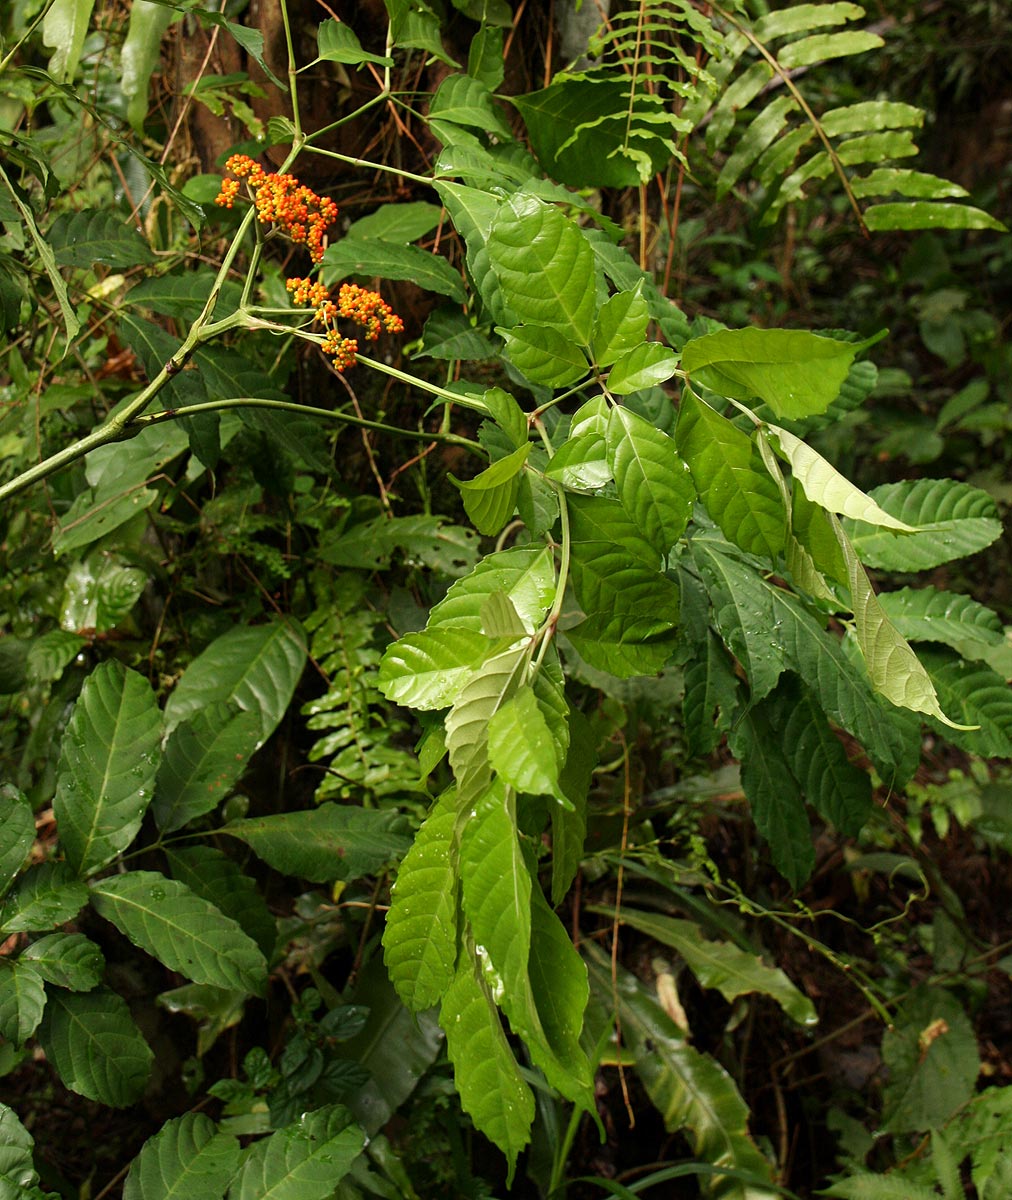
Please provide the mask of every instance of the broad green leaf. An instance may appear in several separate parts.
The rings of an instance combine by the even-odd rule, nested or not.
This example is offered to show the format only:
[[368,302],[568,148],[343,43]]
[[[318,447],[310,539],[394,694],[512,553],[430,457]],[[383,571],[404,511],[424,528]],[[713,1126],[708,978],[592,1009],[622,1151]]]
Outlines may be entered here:
[[380,869],[409,849],[410,841],[400,830],[401,820],[394,810],[380,811],[346,807],[326,802],[315,809],[231,822],[220,831],[247,843],[259,857],[283,873],[302,877],[318,883],[356,879]]
[[678,357],[671,349],[656,342],[649,342],[635,347],[621,355],[610,369],[607,380],[607,388],[612,394],[624,396],[659,385],[671,377],[678,367]]
[[892,1027],[883,1035],[882,1056],[889,1075],[884,1094],[884,1127],[893,1133],[913,1133],[943,1126],[972,1096],[980,1068],[980,1060],[972,1025],[959,1000],[941,988],[922,986],[904,1001],[896,1013]]
[[193,714],[214,703],[231,703],[242,710],[258,714],[260,721],[260,745],[274,731],[288,707],[306,659],[306,641],[302,629],[292,619],[278,619],[259,626],[238,626],[217,638],[188,666],[165,706],[165,723],[168,734]]
[[608,463],[606,445],[604,437],[594,431],[569,437],[552,456],[545,468],[544,474],[549,479],[555,480],[568,490],[598,491],[612,481],[612,470]]
[[119,556],[104,553],[90,555],[86,558],[72,563],[67,573],[60,612],[60,625],[67,630],[93,630],[100,633],[113,629],[129,614],[148,583],[148,574],[139,568],[127,566]]
[[445,77],[434,94],[429,106],[429,119],[448,122],[494,134],[500,138],[508,141],[512,139],[512,133],[503,113],[495,104],[490,89],[478,79],[466,74],[453,74]]
[[388,566],[395,552],[400,551],[406,561],[412,564],[420,563],[446,576],[457,577],[473,567],[478,553],[478,538],[473,530],[449,524],[441,517],[420,514],[406,517],[380,517],[343,528],[335,536],[323,535],[317,552],[323,561],[339,566],[347,566],[362,570],[377,570]]
[[697,654],[685,668],[685,690],[683,700],[683,715],[688,752],[693,758],[713,751],[719,742],[721,733],[729,727],[738,703],[738,682],[733,663],[720,639],[711,630],[706,629],[704,646],[696,646]]
[[566,747],[557,743],[531,688],[526,686],[521,688],[497,710],[489,722],[488,733],[488,749],[491,766],[506,784],[520,792],[535,795],[555,795],[559,785],[559,773],[564,761]]
[[873,684],[878,691],[896,705],[932,716],[948,726],[965,730],[972,727],[958,725],[949,719],[941,709],[933,682],[907,641],[896,630],[881,607],[867,575],[842,527],[837,522],[836,529],[848,568],[856,636]]
[[490,232],[488,246],[492,267],[521,322],[550,327],[578,346],[589,344],[595,310],[595,277],[593,252],[577,226],[558,209],[519,192],[503,204]]
[[227,917],[233,919],[254,940],[266,959],[270,959],[277,937],[277,924],[256,881],[243,873],[235,862],[219,849],[206,845],[177,845],[163,848],[172,876]]
[[231,791],[261,740],[261,718],[257,712],[239,711],[227,704],[216,701],[193,713],[173,729],[166,741],[156,783],[152,812],[159,829],[164,833],[174,832],[199,816],[214,809]]
[[689,470],[678,454],[674,440],[628,408],[620,406],[611,410],[608,421],[606,442],[608,457],[622,505],[650,544],[663,555],[667,554],[679,539],[687,526],[696,492]]
[[496,331],[504,340],[510,361],[533,383],[555,388],[567,387],[588,373],[588,363],[582,350],[569,338],[555,328],[529,323],[512,328],[496,327]]
[[147,112],[149,83],[152,73],[158,64],[161,39],[169,26],[180,19],[182,14],[151,0],[135,0],[130,9],[130,19],[127,35],[122,47],[120,60],[121,86],[124,95],[128,97],[127,118],[135,131],[141,133]]
[[327,247],[322,262],[321,280],[328,286],[332,286],[352,275],[391,280],[411,280],[424,290],[446,296],[462,304],[466,298],[460,274],[446,259],[415,246],[403,245],[373,237],[344,237]]
[[91,269],[98,263],[113,268],[133,267],[158,261],[138,230],[126,223],[126,217],[109,209],[93,209],[60,214],[49,229],[48,234],[58,265]]
[[731,750],[741,763],[741,783],[751,808],[756,827],[769,844],[773,863],[796,891],[807,879],[816,863],[811,831],[800,787],[787,759],[784,749],[771,726],[764,706],[758,705],[747,710],[738,720],[729,738]]
[[242,1020],[249,993],[228,991],[205,985],[190,983],[160,993],[156,999],[157,1005],[168,1013],[185,1015],[197,1024],[196,1053],[198,1057],[204,1056],[225,1031],[234,1027]]
[[818,1020],[813,1003],[789,979],[780,968],[767,966],[757,954],[751,954],[730,942],[714,941],[704,937],[702,929],[694,922],[641,911],[624,906],[620,909],[622,922],[677,950],[703,987],[717,989],[729,1002],[741,995],[758,993],[771,996],[796,1023],[807,1026],[815,1025]]
[[28,945],[21,953],[20,960],[29,963],[46,982],[73,991],[88,991],[98,985],[104,972],[105,960],[99,947],[84,935],[76,933],[52,933],[39,938]]
[[35,835],[35,821],[32,808],[25,796],[6,783],[0,789],[0,885],[0,898],[4,895],[27,860]]
[[266,988],[267,966],[261,951],[236,922],[222,913],[183,884],[153,871],[130,871],[92,883],[92,904],[98,913],[117,927],[129,940],[169,968],[198,983],[261,995]]
[[945,738],[969,752],[986,757],[1012,757],[1012,690],[1004,678],[982,663],[967,663],[944,651],[924,651],[924,661],[941,703],[968,724],[954,727],[946,720]]
[[303,1114],[299,1121],[276,1131],[252,1146],[228,1192],[228,1200],[327,1200],[365,1147],[367,1139],[359,1126],[349,1123],[348,1111],[341,1106],[331,1105]]
[[482,606],[481,615],[482,625],[486,635],[492,638],[509,638],[514,640],[525,637],[526,631],[523,623],[508,597],[501,590],[490,594]]
[[13,1109],[0,1102],[0,1199],[5,1200],[42,1200],[42,1193],[35,1188],[39,1177],[34,1168],[32,1152],[34,1140],[22,1124]]
[[447,1052],[454,1069],[455,1084],[463,1108],[471,1116],[476,1128],[501,1149],[508,1161],[511,1180],[517,1157],[528,1141],[535,1111],[533,1095],[522,1077],[501,1025],[500,1017],[473,947],[466,942],[460,956],[454,981],[444,997],[440,1014],[440,1022],[446,1034]]
[[485,660],[508,649],[514,638],[494,638],[470,629],[455,627],[438,627],[406,635],[390,645],[382,657],[376,685],[388,699],[404,706],[422,710],[438,710],[451,706],[462,689],[479,670]]
[[30,962],[25,962],[20,955],[17,959],[0,958],[0,1037],[16,1046],[21,1046],[35,1031],[42,1017],[46,999],[42,976]]
[[587,817],[587,797],[594,767],[597,761],[595,737],[589,722],[578,709],[572,708],[567,721],[570,740],[566,761],[560,776],[560,788],[568,804],[553,806],[552,811],[552,882],[551,889],[553,906],[561,904],[576,876],[583,856]]
[[461,492],[465,509],[479,531],[491,537],[498,533],[515,510],[520,475],[531,448],[531,443],[525,443],[507,456],[497,461],[469,481],[461,481],[451,475],[450,479]]
[[774,425],[769,427],[790,464],[792,472],[809,500],[829,511],[874,525],[907,533],[918,532],[915,528],[900,521],[883,510],[869,497],[833,468],[829,462],[805,443],[786,430]]
[[682,397],[675,440],[680,454],[688,465],[698,492],[707,510],[728,538],[746,551],[775,559],[784,546],[785,515],[778,489],[763,465],[759,452],[748,436],[686,389]]
[[148,1139],[132,1163],[123,1187],[123,1200],[220,1200],[239,1164],[240,1146],[237,1138],[227,1132],[218,1130],[213,1121],[202,1113],[191,1112],[165,1122],[159,1132]]
[[20,876],[14,889],[7,897],[0,912],[0,930],[6,933],[39,931],[53,928],[75,917],[88,899],[88,888],[76,878],[65,862],[43,862],[28,869]]
[[798,418],[824,412],[837,396],[857,353],[880,340],[877,336],[858,342],[845,342],[801,330],[763,329],[751,327],[738,330],[720,330],[687,342],[682,352],[682,369],[719,394],[745,402],[759,396],[779,418]]
[[457,949],[457,880],[455,862],[454,832],[456,820],[456,792],[450,788],[438,799],[416,835],[411,848],[399,866],[383,937],[384,959],[390,979],[404,1004],[413,1011],[420,1012],[438,1003],[452,983]]
[[443,217],[442,208],[426,201],[413,201],[399,204],[385,204],[372,213],[355,221],[349,228],[348,235],[355,237],[372,238],[402,244],[413,242],[427,235],[437,227]]
[[494,91],[502,84],[505,72],[503,29],[483,24],[472,40],[468,57],[468,74],[478,79]]
[[77,70],[95,0],[54,0],[53,4],[47,11],[42,24],[43,42],[53,50],[48,66],[49,72],[60,84],[72,80]]
[[609,367],[625,354],[644,343],[649,319],[648,305],[643,296],[643,287],[641,282],[634,289],[619,291],[608,299],[599,309],[595,321],[591,344],[594,362],[600,368]]
[[878,599],[881,607],[902,636],[912,641],[937,642],[949,645],[965,658],[985,660],[990,649],[1006,644],[1004,629],[998,614],[964,594],[939,590],[926,586],[918,588],[903,588],[893,592],[879,594]]
[[138,483],[122,485],[116,483],[101,491],[94,489],[81,491],[54,531],[53,542],[54,553],[60,555],[91,544],[119,528],[150,507],[158,498],[157,490]]
[[137,834],[152,796],[160,758],[160,715],[151,688],[143,677],[113,659],[100,664],[85,681],[61,744],[57,786],[53,804],[63,848],[69,863],[80,876],[92,874],[129,846]]
[[882,508],[896,518],[919,528],[916,533],[900,535],[859,522],[845,521],[844,526],[861,560],[873,568],[909,572],[927,570],[956,558],[978,553],[1000,537],[1002,527],[995,503],[987,493],[968,484],[947,479],[921,479],[882,485],[872,490],[870,496]]
[[[748,1108],[727,1073],[715,1060],[701,1053],[688,1044],[684,1034],[635,977],[619,966],[616,987],[612,982],[610,963],[600,949],[588,942],[584,944],[592,991],[610,1013],[614,1007],[616,991],[623,1039],[635,1059],[636,1072],[669,1132],[686,1132],[695,1158],[703,1163],[749,1171],[761,1181],[770,1177],[770,1167],[748,1134]],[[766,1200],[767,1194],[760,1186],[745,1187],[726,1178],[721,1184],[720,1194],[730,1200]]]
[[329,18],[320,24],[317,34],[317,46],[319,58],[325,61],[334,61],[349,65],[360,65],[368,62],[390,68],[395,64],[393,59],[365,51],[355,33],[345,22]]
[[151,1050],[133,1021],[126,1003],[117,993],[101,989],[79,994],[54,988],[49,994],[38,1037],[48,1059],[65,1085],[74,1092],[112,1107],[127,1107],[135,1103],[144,1091],[153,1057]]
[[541,625],[554,599],[556,582],[553,558],[550,550],[544,547],[524,546],[498,551],[485,556],[469,574],[453,583],[444,599],[434,606],[429,615],[427,628],[454,626],[482,632],[481,608],[489,595],[498,591],[507,597],[530,634]]
[[413,358],[431,358],[454,361],[485,361],[496,357],[500,351],[497,343],[476,327],[475,318],[461,312],[459,306],[448,305],[436,309],[426,318],[421,348],[413,353]]
[[513,396],[501,388],[496,387],[485,391],[482,398],[493,420],[507,435],[514,446],[519,448],[529,440],[528,418]]
[[1007,226],[981,209],[969,205],[940,203],[928,200],[876,204],[865,209],[863,215],[866,226],[871,231],[930,229],[989,229],[1007,232]]

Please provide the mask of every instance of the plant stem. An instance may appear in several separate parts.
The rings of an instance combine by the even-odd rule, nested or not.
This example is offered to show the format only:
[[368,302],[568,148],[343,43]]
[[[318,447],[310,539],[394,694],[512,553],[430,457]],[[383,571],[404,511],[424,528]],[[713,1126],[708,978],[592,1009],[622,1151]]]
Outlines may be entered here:
[[369,367],[408,385],[413,386],[450,402],[462,405],[488,417],[489,411],[484,402],[473,396],[452,392],[414,376],[410,375],[384,363],[369,358],[359,353],[356,357],[358,363]]

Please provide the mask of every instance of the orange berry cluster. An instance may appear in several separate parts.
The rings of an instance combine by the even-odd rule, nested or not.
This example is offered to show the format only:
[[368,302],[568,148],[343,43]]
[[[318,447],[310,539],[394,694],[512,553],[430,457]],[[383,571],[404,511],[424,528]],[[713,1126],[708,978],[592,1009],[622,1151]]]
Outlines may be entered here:
[[226,161],[225,168],[238,179],[224,179],[215,203],[231,209],[239,189],[239,179],[246,178],[261,224],[275,224],[297,244],[306,244],[313,263],[319,263],[323,256],[326,230],[336,219],[338,211],[333,201],[318,195],[289,174],[266,173],[254,160],[244,154],[234,154]]
[[403,331],[403,322],[382,299],[379,294],[354,284],[341,284],[335,303],[324,284],[305,278],[292,277],[285,282],[293,303],[315,308],[315,319],[325,326],[326,332],[321,348],[323,352],[332,356],[336,369],[340,371],[355,364],[358,347],[358,340],[342,336],[336,325],[338,317],[351,320],[363,327],[365,340],[375,342],[383,331],[398,333]]

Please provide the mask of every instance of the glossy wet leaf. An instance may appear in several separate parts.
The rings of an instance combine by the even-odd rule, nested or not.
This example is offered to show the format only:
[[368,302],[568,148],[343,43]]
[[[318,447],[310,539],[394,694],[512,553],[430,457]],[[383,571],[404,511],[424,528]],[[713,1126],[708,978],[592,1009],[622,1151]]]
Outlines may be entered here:
[[362,1128],[350,1123],[348,1111],[337,1104],[304,1113],[299,1121],[278,1130],[253,1144],[228,1192],[228,1200],[327,1200],[367,1143]]
[[46,999],[43,978],[31,963],[19,956],[15,959],[0,958],[0,1037],[16,1046],[21,1046],[35,1031],[42,1017]]
[[25,796],[9,785],[4,785],[0,790],[0,898],[6,893],[28,857],[35,835],[35,821],[32,808]]
[[123,1200],[220,1200],[239,1163],[241,1150],[238,1139],[228,1132],[218,1130],[212,1120],[204,1114],[191,1112],[166,1121],[160,1130],[147,1140],[131,1164],[123,1188]]
[[100,983],[105,967],[105,961],[101,949],[87,937],[78,933],[52,933],[36,939],[23,950],[19,958],[33,967],[46,982],[74,991],[89,991]]

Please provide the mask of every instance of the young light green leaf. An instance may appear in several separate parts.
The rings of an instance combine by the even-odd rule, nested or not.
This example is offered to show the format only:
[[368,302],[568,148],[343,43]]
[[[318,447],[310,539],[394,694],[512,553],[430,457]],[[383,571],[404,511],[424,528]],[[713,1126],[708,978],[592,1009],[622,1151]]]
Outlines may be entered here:
[[66,83],[73,79],[79,62],[95,0],[56,0],[45,14],[42,26],[43,42],[54,51],[49,59],[49,73],[60,83]]
[[625,396],[663,383],[673,375],[678,366],[678,356],[671,349],[656,342],[650,342],[636,346],[621,355],[610,369],[607,380],[607,389],[615,395]]
[[365,1147],[367,1139],[359,1125],[351,1124],[349,1111],[338,1105],[330,1105],[303,1114],[299,1121],[278,1130],[253,1145],[228,1191],[228,1200],[327,1200]]
[[0,930],[6,933],[27,932],[49,929],[74,918],[88,900],[88,888],[79,881],[66,863],[49,861],[33,866],[23,873],[0,911]]
[[400,865],[393,889],[383,937],[384,959],[390,979],[404,1004],[415,1012],[423,1011],[438,1003],[452,983],[457,952],[457,877],[454,838],[457,810],[455,789],[448,789],[436,802],[420,828],[410,849]]
[[132,942],[171,969],[198,983],[261,995],[266,987],[267,967],[263,954],[238,924],[180,882],[153,871],[131,871],[92,883],[92,904],[98,913],[111,922]]
[[929,200],[883,203],[872,205],[865,210],[863,216],[868,229],[873,232],[893,230],[943,229],[989,229],[1007,233],[1007,227],[984,210],[970,205],[939,203]]
[[597,491],[606,486],[612,480],[612,472],[607,460],[606,444],[603,437],[594,431],[569,437],[552,456],[545,468],[544,475],[549,479],[555,480],[567,490]]
[[526,630],[520,617],[509,598],[501,591],[491,592],[482,605],[481,612],[482,627],[487,636],[493,638],[509,638],[514,641],[525,637]]
[[704,937],[702,929],[694,922],[641,911],[623,905],[621,912],[621,921],[679,952],[703,988],[716,988],[727,1000],[732,1001],[740,995],[758,993],[771,996],[791,1019],[802,1026],[812,1026],[819,1020],[810,999],[793,984],[780,968],[767,965],[760,957],[726,941],[714,941]]
[[65,1085],[74,1092],[112,1107],[126,1107],[135,1103],[144,1091],[153,1057],[151,1050],[133,1021],[126,1003],[118,994],[101,988],[82,994],[54,989],[49,994],[38,1037],[48,1059]]
[[503,113],[495,104],[490,89],[475,77],[465,74],[453,74],[445,77],[432,97],[429,109],[429,119],[448,122],[491,133],[507,141],[512,140],[512,133]]
[[559,785],[559,774],[565,755],[565,748],[558,745],[539,706],[533,690],[526,686],[521,688],[496,711],[488,725],[488,750],[491,766],[507,784],[520,792],[535,795],[555,795]]
[[860,342],[845,342],[801,330],[751,328],[722,330],[696,338],[686,344],[682,352],[682,368],[720,395],[743,401],[759,396],[779,418],[800,418],[824,412],[837,396],[856,355],[880,339],[876,336]]
[[351,808],[328,802],[314,809],[230,822],[220,832],[244,841],[268,864],[283,873],[302,877],[318,883],[356,879],[376,871],[406,852],[411,840],[400,830],[402,822],[396,812]]
[[775,559],[784,546],[785,514],[777,487],[765,469],[758,451],[748,436],[686,389],[682,398],[676,432],[676,444],[690,470],[697,490],[707,510],[728,538],[746,551]]
[[625,354],[644,343],[649,319],[648,305],[643,296],[643,288],[641,282],[634,289],[617,292],[606,301],[598,311],[591,341],[594,363],[599,368],[609,367]]
[[968,484],[947,479],[921,479],[882,485],[872,490],[869,496],[882,508],[896,518],[918,528],[916,533],[902,535],[847,519],[844,526],[860,559],[872,568],[908,572],[927,570],[956,558],[978,553],[1000,537],[1002,527],[994,500],[985,492]]
[[21,956],[15,959],[0,958],[0,1038],[19,1048],[35,1031],[42,1017],[46,999],[42,977],[30,962],[24,962]]
[[329,18],[320,23],[317,35],[317,44],[319,59],[326,61],[333,61],[349,65],[359,66],[367,62],[386,67],[392,67],[394,63],[393,59],[365,51],[353,30],[344,22]]
[[123,1189],[123,1200],[220,1200],[239,1164],[240,1146],[237,1138],[230,1133],[218,1130],[213,1121],[202,1113],[191,1112],[165,1122],[158,1132],[147,1140],[131,1164]]
[[261,745],[277,726],[289,705],[306,659],[306,638],[297,621],[278,619],[259,626],[237,626],[216,639],[188,666],[165,706],[166,731],[170,733],[184,720],[213,703],[232,703],[241,710],[259,714]]
[[479,1130],[501,1149],[508,1161],[511,1181],[518,1155],[529,1140],[535,1109],[533,1095],[521,1075],[509,1045],[473,945],[465,941],[453,983],[443,999],[439,1020],[446,1034],[447,1052],[454,1069],[454,1079],[461,1104]]
[[82,934],[72,933],[52,933],[35,940],[22,951],[19,960],[31,965],[46,982],[74,991],[88,991],[97,986],[103,975],[105,962],[102,952],[96,944]]
[[833,468],[821,455],[787,430],[771,424],[769,428],[791,466],[792,472],[810,501],[832,512],[873,525],[908,533],[917,532],[916,528],[896,519],[877,505],[874,501]]
[[443,600],[434,606],[430,613],[427,628],[454,626],[482,632],[481,612],[484,602],[490,594],[499,590],[507,597],[523,622],[527,632],[532,633],[540,626],[554,598],[556,581],[552,554],[546,547],[524,546],[491,553],[481,560],[471,573],[453,583]]
[[439,627],[406,635],[390,645],[381,660],[377,686],[389,700],[407,707],[423,710],[439,710],[452,705],[462,689],[481,667],[485,660],[506,650],[515,639],[511,637],[492,638],[480,632],[464,628]]
[[133,842],[152,797],[160,758],[160,714],[152,691],[145,678],[112,659],[100,664],[85,681],[61,743],[58,780],[53,805],[66,858],[79,875],[90,875],[102,867]]
[[646,540],[663,555],[667,554],[685,531],[696,495],[696,490],[687,466],[679,456],[674,440],[630,409],[620,406],[612,409],[609,415],[606,438],[608,458],[623,508],[636,523]]
[[210,845],[175,846],[163,847],[172,877],[188,887],[191,891],[237,923],[255,942],[266,959],[270,959],[277,937],[277,924],[255,880],[244,874],[236,863],[222,851]]
[[35,835],[35,822],[32,808],[25,796],[6,783],[0,787],[0,865],[0,899],[4,895],[27,860]]
[[491,536],[497,534],[515,510],[520,475],[531,448],[531,443],[525,443],[504,458],[498,460],[471,480],[461,481],[450,475],[450,479],[461,492],[465,509],[479,532]]
[[218,702],[197,711],[174,728],[167,739],[157,777],[152,813],[160,830],[167,833],[180,829],[196,817],[212,810],[229,794],[261,740],[261,718],[257,712],[237,711],[230,705]]
[[550,327],[577,346],[589,344],[594,317],[596,288],[593,251],[576,224],[555,207],[520,192],[505,201],[492,225],[487,244],[492,266],[520,322]]
[[504,339],[509,360],[533,383],[555,388],[567,387],[588,373],[588,363],[581,349],[568,338],[554,328],[529,323],[511,328],[496,326],[496,332]]

